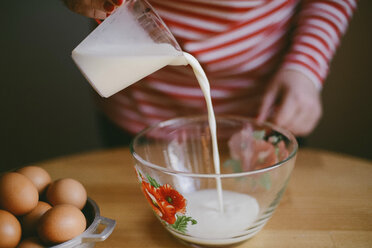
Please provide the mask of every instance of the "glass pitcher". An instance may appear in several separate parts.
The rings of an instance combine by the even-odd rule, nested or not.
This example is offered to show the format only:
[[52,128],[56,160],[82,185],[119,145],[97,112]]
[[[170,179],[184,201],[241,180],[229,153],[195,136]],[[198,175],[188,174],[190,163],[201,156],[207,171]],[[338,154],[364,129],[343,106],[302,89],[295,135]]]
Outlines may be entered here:
[[80,70],[95,90],[103,97],[108,97],[114,94],[167,65],[186,65],[187,63],[183,56],[182,50],[173,36],[167,27],[148,2],[144,0],[128,0],[86,37],[72,52],[72,58]]

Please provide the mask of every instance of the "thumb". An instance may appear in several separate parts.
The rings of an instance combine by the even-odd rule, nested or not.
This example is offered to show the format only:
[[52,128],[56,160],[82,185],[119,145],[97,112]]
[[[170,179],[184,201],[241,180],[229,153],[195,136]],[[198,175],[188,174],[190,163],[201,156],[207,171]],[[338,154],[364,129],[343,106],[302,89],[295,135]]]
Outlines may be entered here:
[[266,120],[267,120],[271,113],[273,105],[274,105],[277,97],[277,93],[279,89],[279,88],[275,83],[274,86],[269,86],[268,88],[263,96],[261,105],[258,112],[257,121],[259,122],[263,122]]

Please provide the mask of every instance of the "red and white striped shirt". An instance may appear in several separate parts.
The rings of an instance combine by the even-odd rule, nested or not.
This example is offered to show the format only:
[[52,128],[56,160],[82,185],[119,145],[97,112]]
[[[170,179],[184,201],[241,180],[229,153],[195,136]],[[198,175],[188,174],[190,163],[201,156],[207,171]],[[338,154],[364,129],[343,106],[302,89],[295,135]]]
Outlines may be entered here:
[[[150,0],[152,4],[174,35],[183,50],[195,56],[204,68],[211,85],[211,93],[216,114],[236,114],[246,116],[255,116],[263,93],[268,82],[275,72],[283,68],[301,71],[320,89],[329,69],[329,64],[352,15],[356,7],[356,0],[311,0],[307,1],[289,0]],[[136,133],[150,125],[173,117],[206,113],[206,108],[204,98],[191,68],[182,66],[167,66],[137,83],[107,99],[102,100],[104,110],[112,121],[129,132]]]

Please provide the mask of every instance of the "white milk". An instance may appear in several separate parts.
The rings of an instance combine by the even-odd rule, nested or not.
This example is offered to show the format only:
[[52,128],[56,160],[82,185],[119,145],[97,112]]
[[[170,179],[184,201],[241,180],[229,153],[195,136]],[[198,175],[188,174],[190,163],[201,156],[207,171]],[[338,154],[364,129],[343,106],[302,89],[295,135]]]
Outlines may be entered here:
[[202,190],[183,195],[187,198],[187,215],[197,220],[197,224],[193,225],[188,225],[187,235],[183,235],[172,231],[174,235],[184,240],[194,243],[209,245],[221,245],[234,243],[242,241],[246,239],[246,230],[251,226],[258,216],[259,210],[259,206],[255,198],[248,195],[229,191],[223,191],[224,204],[224,211],[222,214],[219,210],[218,203],[216,196],[216,190],[212,189]]
[[88,48],[83,46],[77,48],[72,52],[72,56],[75,62],[81,71],[92,86],[101,96],[108,97],[116,93],[167,65],[172,64],[180,65],[185,64],[184,56],[177,56],[177,52],[174,47],[168,44],[149,43],[135,46],[127,46],[102,45],[97,48],[93,46]]
[[[206,75],[204,71],[197,60],[193,56],[189,54],[184,52],[184,56],[186,60],[193,70],[202,91],[206,101],[208,116],[208,120],[211,134],[213,159],[215,172],[216,174],[220,174],[220,163],[217,139],[216,121],[211,98],[210,89],[210,85]],[[220,178],[216,178],[217,193],[218,199],[218,204],[220,212],[224,212],[223,198],[222,191],[222,184]]]
[[[224,191],[222,187],[221,178],[216,177],[216,189],[206,189],[183,195],[187,200],[187,215],[198,221],[196,225],[188,225],[187,235],[183,235],[172,231],[174,235],[184,240],[194,243],[206,245],[224,245],[239,242],[247,239],[246,230],[253,224],[257,217],[259,212],[259,206],[255,198],[248,195],[230,191]],[[211,99],[209,82],[202,68],[197,60],[190,54],[184,53],[187,62],[192,67],[205,98],[208,112],[208,119],[210,128],[212,143],[213,158],[215,173],[220,175],[220,161],[217,141],[216,122]]]

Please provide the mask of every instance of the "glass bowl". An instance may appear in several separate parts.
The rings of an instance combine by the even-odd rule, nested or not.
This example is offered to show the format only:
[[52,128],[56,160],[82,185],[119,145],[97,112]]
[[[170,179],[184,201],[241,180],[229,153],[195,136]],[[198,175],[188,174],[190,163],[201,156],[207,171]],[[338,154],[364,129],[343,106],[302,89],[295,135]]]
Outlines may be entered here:
[[[249,239],[263,228],[278,205],[288,183],[294,165],[298,147],[295,137],[287,131],[267,123],[260,124],[249,118],[233,116],[217,116],[217,131],[221,174],[216,174],[214,168],[210,133],[207,116],[197,116],[172,119],[159,123],[139,133],[131,143],[131,152],[135,162],[135,168],[141,188],[153,211],[160,221],[169,232],[182,241],[194,246],[222,246],[234,244]],[[222,186],[222,195],[217,188],[219,182]]]

